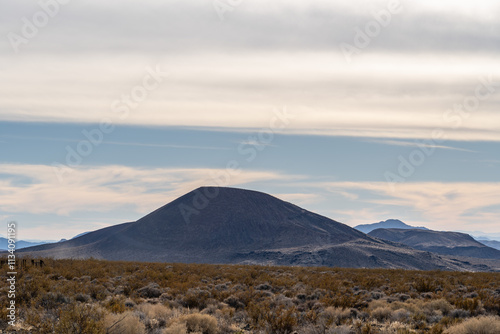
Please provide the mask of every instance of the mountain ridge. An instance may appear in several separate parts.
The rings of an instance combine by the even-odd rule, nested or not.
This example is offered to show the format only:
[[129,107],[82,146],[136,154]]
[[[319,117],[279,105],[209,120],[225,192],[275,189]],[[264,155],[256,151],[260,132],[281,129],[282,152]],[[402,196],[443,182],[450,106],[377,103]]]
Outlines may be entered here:
[[[19,249],[35,246],[47,243],[45,242],[33,242],[22,240],[17,240],[16,243],[16,248]],[[3,237],[0,237],[0,250],[7,250],[8,248],[8,239]]]
[[491,240],[478,238],[475,238],[475,240],[487,246],[495,249],[500,250],[500,242],[495,240]]
[[57,258],[86,258],[93,257],[99,259],[156,262],[213,263],[248,263],[286,265],[320,265],[352,267],[458,270],[477,270],[475,266],[465,264],[430,253],[415,250],[407,246],[374,238],[341,223],[309,211],[264,193],[237,188],[201,187],[182,196],[134,222],[125,223],[98,230],[64,242],[27,248],[19,251],[27,256],[45,256]]
[[381,228],[388,228],[411,229],[417,229],[428,230],[428,228],[424,227],[417,227],[409,225],[405,223],[398,219],[386,219],[388,220],[378,222],[378,223],[367,224],[363,224],[355,226],[354,228],[362,232],[367,234],[376,229]]
[[462,256],[489,259],[500,259],[500,250],[489,247],[477,241],[471,236],[467,234],[458,232],[448,232],[428,230],[406,229],[377,229],[370,232],[369,235],[380,239],[393,241],[402,243],[416,249],[446,255]]

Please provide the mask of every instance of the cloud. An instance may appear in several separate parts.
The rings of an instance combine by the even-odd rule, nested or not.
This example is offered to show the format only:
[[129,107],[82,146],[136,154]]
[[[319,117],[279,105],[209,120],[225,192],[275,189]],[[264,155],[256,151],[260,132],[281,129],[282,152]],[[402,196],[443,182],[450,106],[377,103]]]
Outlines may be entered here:
[[274,194],[272,195],[276,197],[288,202],[292,203],[296,205],[304,205],[316,202],[322,198],[318,194],[308,193],[277,193],[279,194]]
[[[176,53],[207,51],[270,50],[299,50],[308,49],[316,51],[338,49],[339,43],[353,41],[356,26],[363,28],[366,23],[374,20],[374,12],[379,12],[388,8],[388,1],[329,1],[323,0],[311,2],[284,0],[270,2],[262,0],[246,1],[225,14],[225,20],[221,21],[212,1],[145,0],[140,3],[129,1],[103,3],[96,0],[90,0],[83,3],[74,1],[62,7],[59,12],[25,49],[31,52],[44,53],[51,52],[76,53],[93,51],[121,53],[142,50],[150,54],[163,52]],[[466,3],[462,1],[436,3],[431,0],[414,2],[401,0],[403,11],[393,17],[390,24],[370,46],[371,51],[409,52],[435,50],[447,51],[490,52],[499,51],[499,24],[494,13],[498,12],[499,4],[493,1]],[[11,0],[4,2],[0,15],[0,26],[3,31],[20,33],[22,25],[21,17],[31,18],[40,8],[37,2],[28,3]]]
[[[395,192],[384,182],[333,182],[325,184],[318,184],[317,188],[327,187],[336,191],[347,191],[357,193],[359,197],[358,201],[366,203],[375,204],[380,207],[389,208],[398,208],[419,213],[427,222],[427,226],[431,226],[436,229],[449,230],[463,229],[470,230],[480,226],[483,230],[498,231],[498,223],[500,219],[500,183],[493,182],[489,183],[456,182],[452,183],[430,182],[406,183],[397,184]],[[353,211],[353,218],[356,218],[355,211]]]
[[345,191],[341,189],[336,188],[327,186],[326,188],[328,192],[341,195],[342,196],[347,199],[352,200],[356,200],[360,197],[356,194],[351,192]]
[[261,171],[242,171],[230,174],[224,169],[212,169],[136,168],[120,166],[85,167],[74,169],[64,176],[64,182],[59,182],[54,171],[51,166],[41,165],[1,164],[0,169],[5,176],[0,180],[0,210],[7,213],[23,213],[68,215],[80,211],[111,212],[123,207],[133,208],[138,213],[145,214],[200,186],[220,184],[230,186],[247,184],[251,182],[290,179],[297,178],[286,174]]
[[[344,60],[333,54],[303,52],[294,54],[242,54],[175,57],[159,66],[166,71],[172,69],[172,73],[125,117],[115,111],[114,103],[131,94],[131,90],[139,84],[147,72],[144,67],[152,66],[145,57],[123,55],[118,61],[110,55],[67,58],[59,56],[37,59],[37,66],[16,60],[0,57],[9,67],[3,70],[0,88],[4,93],[0,99],[0,120],[9,121],[95,123],[108,118],[114,123],[153,126],[201,127],[208,129],[234,130],[267,128],[273,116],[273,109],[285,106],[297,116],[280,132],[332,136],[345,136],[407,139],[414,138],[431,139],[434,129],[443,129],[448,140],[469,140],[500,141],[500,116],[497,111],[500,101],[498,81],[500,77],[496,57],[449,57],[435,58],[420,56],[381,57],[376,55],[364,57],[354,68],[347,68]],[[477,87],[485,80],[496,82],[495,91],[469,112],[461,113],[454,108],[474,96]],[[463,68],[462,63],[474,64]]]
[[[497,111],[500,104],[498,89],[456,128],[444,115],[473,94],[479,81],[490,76],[499,81],[498,53],[500,49],[499,23],[495,15],[500,7],[496,1],[467,2],[463,1],[400,1],[404,9],[348,64],[339,47],[340,43],[353,43],[356,31],[375,19],[376,13],[387,9],[388,1],[272,1],[244,1],[227,14],[227,19],[221,22],[211,1],[171,1],[148,0],[140,3],[129,1],[106,3],[90,0],[84,3],[73,2],[60,8],[59,13],[26,45],[21,46],[22,58],[13,52],[5,37],[0,62],[10,65],[2,69],[0,108],[0,121],[18,121],[96,123],[108,117],[115,123],[153,126],[184,126],[220,129],[259,129],[268,126],[272,108],[287,105],[292,110],[308,110],[282,131],[287,133],[384,138],[429,138],[434,128],[444,129],[449,140],[500,141],[500,116]],[[157,64],[170,73],[157,90],[152,91],[124,120],[114,111],[112,105],[142,82],[147,67]],[[9,0],[0,12],[1,31],[20,33],[24,17],[29,18],[40,9],[39,4]]]
[[466,152],[477,153],[477,151],[470,150],[466,149],[443,145],[430,144],[423,142],[413,142],[397,140],[377,140],[373,139],[367,141],[370,142],[389,145],[409,147],[415,147],[436,148],[448,150],[453,150]]
[[[183,145],[171,144],[159,144],[151,143],[129,142],[103,141],[102,144],[112,145],[127,146],[151,147],[164,148],[192,149],[197,150],[232,150],[228,147],[204,146]],[[0,135],[0,137],[6,138],[19,139],[23,139],[42,140],[47,141],[70,142],[74,142],[78,143],[82,141],[80,140],[65,138],[39,137],[32,136],[14,135]]]

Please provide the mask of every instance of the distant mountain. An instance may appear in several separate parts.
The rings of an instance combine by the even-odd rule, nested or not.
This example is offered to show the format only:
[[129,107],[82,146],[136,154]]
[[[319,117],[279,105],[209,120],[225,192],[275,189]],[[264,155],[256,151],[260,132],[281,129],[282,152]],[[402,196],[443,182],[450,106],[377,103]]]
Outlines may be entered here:
[[137,221],[104,228],[64,242],[33,247],[18,251],[28,256],[47,256],[57,258],[94,258],[112,260],[199,263],[232,263],[345,267],[388,268],[460,270],[488,270],[485,266],[476,267],[469,263],[451,259],[427,252],[418,251],[404,245],[373,238],[346,225],[303,209],[297,206],[260,192],[233,188],[203,187],[191,192],[158,209]]
[[490,240],[486,239],[476,238],[477,241],[487,246],[494,248],[498,250],[500,250],[500,242],[495,240]]
[[466,233],[474,237],[476,240],[479,239],[491,240],[500,241],[500,233],[489,232],[487,233],[480,231],[470,231],[458,230],[454,230],[457,232]]
[[[44,242],[30,242],[21,240],[17,240],[16,243],[16,249],[20,249],[35,246],[40,245],[46,243]],[[8,239],[3,237],[0,237],[0,250],[7,250],[8,248]]]
[[75,239],[79,237],[87,234],[91,232],[89,231],[85,232],[84,232],[77,235],[72,238],[73,239]]
[[414,230],[402,229],[376,229],[369,233],[370,236],[404,244],[416,249],[432,252],[445,255],[463,256],[487,259],[500,259],[500,250],[489,247],[477,241],[467,234],[456,232],[446,232],[412,229]]
[[[16,249],[21,249],[34,246],[48,244],[61,242],[66,241],[66,239],[62,239],[58,241],[54,240],[17,240],[16,243]],[[8,239],[6,238],[2,235],[0,235],[0,251],[9,249],[8,248]],[[85,232],[73,237],[75,238],[90,232]]]
[[377,223],[358,225],[354,227],[356,229],[362,232],[367,234],[376,229],[381,228],[390,229],[388,228],[409,229],[413,229],[428,230],[427,228],[423,227],[416,227],[408,225],[401,221],[396,219],[387,219],[389,220],[379,222]]
[[32,243],[41,244],[52,243],[59,242],[59,240],[48,240],[32,239],[24,239],[23,241],[29,242]]

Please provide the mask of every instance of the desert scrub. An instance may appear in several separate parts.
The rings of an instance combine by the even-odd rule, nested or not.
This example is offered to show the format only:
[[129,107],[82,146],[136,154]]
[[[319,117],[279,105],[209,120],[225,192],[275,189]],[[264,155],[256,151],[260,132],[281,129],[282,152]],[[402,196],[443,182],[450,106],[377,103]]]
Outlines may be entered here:
[[170,332],[174,331],[178,331],[182,332],[182,328],[185,328],[187,333],[217,334],[218,332],[217,320],[212,316],[204,314],[194,313],[193,314],[185,315],[177,319],[177,321],[166,330]]
[[115,297],[108,297],[103,303],[104,308],[110,312],[113,313],[122,313],[126,311],[125,300],[126,299],[122,296],[119,296]]
[[[463,326],[473,319],[485,322],[480,316],[500,316],[500,273],[479,273],[407,271],[403,270],[284,267],[237,265],[177,264],[120,262],[89,260],[60,260],[44,259],[46,265],[43,269],[31,267],[19,271],[18,311],[19,320],[34,333],[78,333],[78,328],[96,332],[104,330],[127,314],[120,324],[130,322],[130,328],[150,334],[206,332],[231,333],[291,333],[295,331],[306,334],[345,333],[427,333],[440,334],[457,326]],[[86,320],[78,314],[85,314],[90,308],[98,311]],[[6,301],[5,288],[0,286],[0,301]],[[0,329],[6,329],[6,323],[0,321]],[[193,319],[201,321],[186,321],[191,314]],[[117,325],[107,331],[118,331]],[[212,319],[204,322],[199,319]]]
[[387,307],[379,307],[375,309],[371,312],[371,316],[380,322],[383,322],[388,319],[392,316],[392,312],[391,308],[386,306]]
[[104,323],[106,331],[106,334],[143,334],[146,332],[146,328],[144,324],[140,321],[139,317],[135,313],[128,311],[120,314],[107,314],[104,318]]
[[96,307],[77,303],[69,306],[62,310],[61,312],[59,321],[56,327],[56,333],[75,334],[105,334],[106,332],[103,317],[103,312]]
[[500,318],[498,317],[488,316],[490,317],[482,317],[469,319],[462,323],[451,327],[447,329],[444,333],[447,334],[496,334],[500,333]]
[[322,312],[320,316],[327,327],[329,327],[333,325],[339,326],[340,325],[346,321],[351,318],[351,310],[347,309],[338,308],[332,307],[328,307]]
[[175,323],[163,330],[162,334],[187,334],[187,328],[185,323]]

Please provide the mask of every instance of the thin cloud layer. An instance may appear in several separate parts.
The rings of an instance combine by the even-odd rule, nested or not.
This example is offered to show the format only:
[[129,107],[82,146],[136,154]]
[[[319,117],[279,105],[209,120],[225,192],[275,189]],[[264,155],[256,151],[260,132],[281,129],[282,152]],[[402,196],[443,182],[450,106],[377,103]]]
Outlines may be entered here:
[[0,211],[12,214],[19,213],[69,215],[79,211],[111,212],[122,207],[133,207],[137,213],[145,214],[190,191],[204,185],[215,185],[230,186],[246,184],[253,182],[274,180],[291,179],[295,178],[294,176],[262,171],[242,171],[229,173],[226,169],[211,169],[135,168],[123,166],[84,167],[72,170],[64,175],[64,181],[60,182],[52,166],[37,165],[1,164],[0,169],[5,176],[0,181]]
[[[108,56],[71,58],[39,58],[35,64],[26,66],[24,62],[3,60],[10,65],[3,72],[0,88],[5,94],[0,97],[0,120],[21,121],[92,123],[107,119],[117,124],[206,127],[229,129],[268,127],[274,108],[286,107],[297,116],[282,132],[344,136],[399,138],[430,138],[434,129],[443,129],[446,133],[446,139],[500,141],[500,116],[497,111],[500,101],[500,70],[496,64],[496,58],[485,57],[457,58],[446,63],[444,58],[424,60],[420,65],[411,65],[420,59],[414,56],[388,57],[377,55],[363,58],[354,68],[347,68],[343,60],[333,54],[312,54],[306,53],[293,55],[273,54],[251,56],[242,54],[181,57],[157,65],[148,63],[146,58],[134,56],[117,61]],[[137,95],[152,68],[159,68],[159,72],[166,73],[154,88],[143,96]],[[460,68],[461,60],[470,62],[475,65]],[[486,97],[476,98],[477,91]]]
[[[328,1],[324,0],[311,2],[296,1],[245,1],[224,13],[222,21],[213,1],[167,1],[151,0],[138,2],[132,1],[106,1],[89,0],[83,3],[72,1],[62,6],[33,42],[26,46],[26,50],[43,53],[52,52],[74,53],[94,51],[119,53],[138,50],[149,53],[165,52],[174,53],[213,51],[258,50],[337,50],[340,42],[352,43],[357,26],[363,29],[367,22],[374,20],[375,14],[388,9],[390,1]],[[500,5],[494,1],[468,2],[464,1],[442,2],[427,0],[415,2],[401,0],[398,13],[394,14],[388,25],[371,46],[371,51],[412,52],[419,51],[446,52],[455,51],[480,52],[498,52],[500,45],[499,37],[496,33],[500,27],[495,15]],[[37,2],[29,3],[10,0],[3,2],[0,18],[2,31],[21,33],[23,16],[29,18],[42,9]]]

